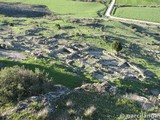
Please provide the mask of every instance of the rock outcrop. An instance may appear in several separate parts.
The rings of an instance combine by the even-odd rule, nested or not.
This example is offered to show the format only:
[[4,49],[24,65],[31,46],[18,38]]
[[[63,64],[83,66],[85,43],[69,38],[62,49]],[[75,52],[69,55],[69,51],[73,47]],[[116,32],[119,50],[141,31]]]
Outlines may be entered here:
[[9,115],[14,112],[17,113],[24,112],[28,110],[32,111],[33,113],[37,112],[35,113],[39,116],[44,116],[45,114],[49,114],[50,112],[54,112],[56,109],[56,105],[54,104],[53,103],[60,99],[64,98],[64,97],[70,93],[70,90],[67,88],[61,85],[54,85],[53,88],[54,86],[54,91],[52,91],[43,95],[37,96],[33,96],[24,100],[19,102],[14,108],[9,108],[11,109],[6,112],[2,113],[2,116],[5,116],[6,120],[8,115],[9,117]]
[[93,92],[103,94],[105,94],[116,95],[118,91],[118,88],[114,86],[111,86],[106,80],[105,82],[99,83],[95,83],[91,84],[93,83],[88,83],[81,86],[82,87],[75,88],[75,91],[81,91],[84,90],[82,91]]

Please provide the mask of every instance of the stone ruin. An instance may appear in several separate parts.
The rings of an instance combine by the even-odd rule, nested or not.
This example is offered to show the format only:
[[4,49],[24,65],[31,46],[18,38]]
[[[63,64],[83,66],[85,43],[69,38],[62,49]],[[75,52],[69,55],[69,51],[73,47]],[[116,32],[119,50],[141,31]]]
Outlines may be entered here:
[[[0,54],[2,55],[0,56],[6,56],[9,58],[20,59],[22,59],[16,56],[21,56],[24,60],[27,56],[28,57],[34,56],[36,60],[37,58],[52,57],[57,59],[67,64],[73,68],[76,74],[79,74],[79,71],[85,73],[89,74],[94,77],[93,78],[101,80],[120,79],[134,80],[146,78],[145,71],[139,68],[135,65],[133,63],[129,63],[129,62],[116,56],[112,53],[108,52],[105,50],[101,48],[97,48],[97,47],[89,43],[83,42],[78,42],[66,39],[58,39],[53,36],[54,37],[46,37],[42,35],[37,36],[33,35],[14,35],[14,40],[11,36],[12,34],[5,35],[6,31],[9,31],[10,28],[5,27],[7,28],[0,29],[1,33],[0,34],[2,40],[6,39],[5,40],[5,42],[10,44],[9,50],[1,50]],[[26,52],[26,54],[21,55],[21,51]],[[28,54],[28,56],[24,55]],[[17,55],[16,53],[17,50]],[[16,55],[15,57],[13,56]]]
[[144,71],[132,63],[130,63],[127,61],[118,57],[111,53],[110,53],[103,49],[99,48],[96,47],[90,44],[83,42],[84,43],[72,42],[67,42],[67,44],[63,44],[65,40],[57,40],[57,41],[54,47],[50,50],[50,55],[48,56],[51,56],[63,61],[67,64],[71,66],[76,70],[74,71],[80,71],[85,72],[89,74],[95,78],[95,79],[104,80],[114,79],[114,78],[134,80],[138,79],[142,79],[146,77],[144,74]]

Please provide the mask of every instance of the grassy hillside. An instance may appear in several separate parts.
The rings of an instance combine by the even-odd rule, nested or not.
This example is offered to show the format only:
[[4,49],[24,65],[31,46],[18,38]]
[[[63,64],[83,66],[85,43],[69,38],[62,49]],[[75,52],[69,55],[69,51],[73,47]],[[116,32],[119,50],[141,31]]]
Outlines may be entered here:
[[[30,17],[8,17],[4,14],[0,16],[0,72],[2,67],[23,66],[28,69],[31,70],[38,68],[48,74],[48,77],[53,79],[52,83],[63,85],[71,89],[71,93],[66,96],[60,96],[57,102],[54,94],[41,95],[34,96],[29,100],[32,104],[28,103],[28,100],[18,101],[20,103],[3,103],[0,99],[0,119],[6,118],[8,114],[8,119],[15,120],[29,119],[30,120],[85,120],[125,120],[130,119],[126,115],[145,115],[151,113],[157,113],[159,116],[160,110],[159,100],[160,86],[160,26],[143,25],[139,25],[122,22],[101,19],[89,18],[88,17],[97,17],[96,12],[104,7],[104,6],[98,3],[93,3],[77,2],[69,0],[5,0],[8,2],[21,2],[48,6],[50,10],[61,15],[50,15],[52,16],[34,18]],[[136,19],[142,19],[151,21],[160,22],[160,15],[159,8],[139,8],[134,7],[127,8],[118,8],[115,14],[116,16],[125,17],[130,17]],[[92,85],[92,90],[84,89],[75,90],[74,88],[79,87],[83,84],[90,83],[95,83],[98,82],[108,82],[107,85],[96,87]],[[115,55],[112,49],[112,44],[116,39],[121,43],[123,48],[119,55]],[[128,0],[128,4],[138,4],[138,1]],[[99,88],[106,91],[104,93],[95,91],[94,90]],[[132,119],[136,119],[145,120],[144,116]],[[134,99],[129,96],[123,97],[127,94],[131,94]],[[99,75],[100,77],[96,79],[95,75]],[[116,94],[111,93],[116,89]],[[143,2],[143,4],[149,4],[149,2]],[[39,52],[43,56],[38,57]],[[143,77],[138,70],[142,71]],[[76,17],[85,17],[87,18],[74,18]],[[55,93],[58,97],[60,94]],[[65,16],[67,15],[71,15],[71,17]],[[17,88],[21,88],[18,84]],[[60,93],[64,93],[63,89]],[[48,99],[40,99],[43,97]],[[122,1],[127,3],[127,0]],[[102,78],[107,77],[106,80]],[[4,47],[5,44],[8,48]],[[23,60],[23,55],[25,56]]]
[[[121,41],[124,47],[122,53],[126,55],[126,59],[138,65],[147,70],[149,70],[154,73],[155,81],[157,85],[158,79],[160,77],[159,62],[155,54],[151,53],[150,50],[158,50],[158,47],[156,45],[152,46],[153,42],[158,44],[159,40],[159,36],[160,30],[157,28],[142,27],[140,26],[123,23],[112,21],[107,22],[103,21],[96,22],[91,20],[80,20],[80,22],[75,23],[73,17],[72,19],[64,18],[57,20],[51,20],[35,18],[34,19],[30,18],[17,18],[5,17],[1,17],[0,22],[2,26],[4,20],[15,24],[12,28],[14,34],[19,35],[27,33],[26,31],[31,31],[33,36],[36,35],[41,35],[49,37],[60,36],[56,38],[60,41],[63,39],[69,40],[67,42],[71,41],[84,42],[95,45],[98,48],[102,48],[108,51],[112,52],[111,47],[111,43],[113,40],[117,40]],[[66,68],[65,64],[59,63],[56,65],[51,65],[52,60],[40,60],[36,61],[32,60],[27,61],[27,63],[33,65],[32,63],[35,63],[41,66],[45,69],[47,73],[49,72],[51,76],[55,76],[56,83],[59,83],[71,88],[81,85],[82,81],[87,78],[91,78],[87,75],[79,79],[76,78],[71,68],[71,72],[66,74]],[[58,22],[62,28],[62,30],[58,30],[55,26]],[[37,28],[34,28],[36,24]],[[132,28],[133,25],[136,28]],[[64,75],[59,73],[65,73]],[[135,85],[137,83],[131,83]],[[154,81],[154,79],[150,80]],[[58,67],[60,68],[53,68]],[[65,35],[64,33],[65,30]],[[143,89],[143,84],[142,87]]]
[[[11,67],[16,65],[23,66],[26,68],[30,69],[31,70],[35,70],[35,68],[38,68],[48,74],[50,78],[52,78],[55,84],[61,84],[66,86],[70,88],[74,88],[81,85],[83,81],[86,78],[82,75],[81,74],[81,78],[77,76],[77,75],[73,73],[73,69],[66,65],[60,62],[56,61],[52,59],[47,59],[39,60],[29,59],[25,61],[21,62],[13,62],[13,61],[1,58],[0,59],[0,63],[2,63],[7,67]],[[50,64],[53,62],[55,64]]]
[[92,2],[78,2],[70,0],[7,0],[3,1],[5,0],[0,0],[0,2],[21,2],[31,4],[41,5],[45,5],[48,6],[49,9],[54,12],[58,14],[69,15],[79,17],[97,17],[98,15],[97,16],[97,11],[105,8],[105,6],[99,3],[95,2],[94,3]]
[[136,7],[121,7],[117,9],[116,10],[116,11],[114,15],[118,17],[128,18],[140,20],[143,20],[155,22],[160,22],[160,8],[152,8]]
[[117,4],[121,4],[130,5],[140,5],[153,6],[157,6],[158,5],[159,7],[160,3],[160,0],[117,0]]

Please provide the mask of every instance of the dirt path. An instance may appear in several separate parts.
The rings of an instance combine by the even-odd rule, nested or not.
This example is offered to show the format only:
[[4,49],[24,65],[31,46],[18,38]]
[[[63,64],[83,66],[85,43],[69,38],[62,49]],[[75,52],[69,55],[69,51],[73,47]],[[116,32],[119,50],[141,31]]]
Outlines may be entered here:
[[160,26],[160,23],[145,21],[141,20],[137,20],[133,19],[123,18],[111,16],[111,13],[113,9],[116,2],[116,0],[112,0],[112,2],[111,2],[107,11],[105,15],[108,19],[115,20],[123,22],[131,23],[144,24],[152,25],[156,26]]

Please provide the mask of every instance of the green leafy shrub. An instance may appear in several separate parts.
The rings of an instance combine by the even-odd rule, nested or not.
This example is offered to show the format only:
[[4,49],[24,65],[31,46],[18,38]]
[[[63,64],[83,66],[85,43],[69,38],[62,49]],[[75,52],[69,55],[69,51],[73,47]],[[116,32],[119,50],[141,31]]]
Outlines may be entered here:
[[34,95],[36,95],[44,93],[48,88],[45,86],[49,85],[49,80],[47,77],[47,75],[42,72],[38,69],[35,69],[35,72],[32,71],[24,68],[24,67],[15,66],[13,67],[7,67],[1,70],[0,73],[0,98],[1,102],[15,102],[19,100],[21,100],[27,97]]
[[119,51],[123,50],[122,49],[122,45],[119,41],[115,40],[112,42],[112,49],[116,51],[118,55]]
[[59,24],[55,24],[55,25],[59,31],[61,29],[61,25]]

